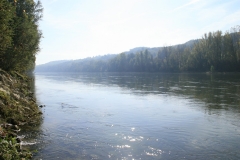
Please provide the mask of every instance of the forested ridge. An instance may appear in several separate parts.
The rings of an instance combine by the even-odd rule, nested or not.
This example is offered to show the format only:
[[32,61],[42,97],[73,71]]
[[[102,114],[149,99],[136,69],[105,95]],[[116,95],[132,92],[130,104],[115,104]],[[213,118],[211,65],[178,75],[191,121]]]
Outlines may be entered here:
[[151,48],[141,47],[133,49],[128,52],[124,52],[116,55],[108,55],[95,57],[69,61],[62,61],[40,65],[35,68],[37,72],[45,71],[50,72],[121,72],[206,72],[210,71],[227,72],[233,72],[240,71],[240,26],[236,26],[225,32],[224,34],[220,31],[205,33],[201,39],[192,40],[184,44],[163,47]]
[[38,27],[38,23],[42,16],[43,9],[40,1],[35,2],[34,0],[0,0],[0,68],[6,71],[16,71],[23,72],[34,69],[35,65],[35,56],[39,50],[39,44],[42,34]]

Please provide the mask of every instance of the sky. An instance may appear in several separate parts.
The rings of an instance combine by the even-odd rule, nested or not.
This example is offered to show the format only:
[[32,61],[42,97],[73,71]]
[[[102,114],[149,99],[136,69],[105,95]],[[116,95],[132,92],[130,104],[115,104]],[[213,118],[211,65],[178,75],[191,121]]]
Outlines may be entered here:
[[37,54],[36,65],[43,64],[51,61],[62,60],[70,60],[79,59],[101,55],[122,53],[136,47],[157,47],[166,46],[184,43],[192,39],[197,39],[202,37],[204,33],[220,30],[224,33],[232,27],[240,25],[240,0],[67,0],[41,0],[44,10],[42,19],[39,23],[39,28],[43,34],[40,45],[41,51]]

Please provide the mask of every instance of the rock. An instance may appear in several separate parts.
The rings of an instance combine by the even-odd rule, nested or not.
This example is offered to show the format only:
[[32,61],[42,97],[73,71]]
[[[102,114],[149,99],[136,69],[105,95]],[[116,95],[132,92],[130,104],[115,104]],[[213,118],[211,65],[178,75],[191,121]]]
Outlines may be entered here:
[[6,129],[11,129],[12,125],[13,124],[6,123],[2,126]]
[[45,105],[39,105],[40,109],[41,108],[45,107]]
[[13,125],[12,124],[11,129],[15,130],[19,130],[19,127],[17,125]]
[[20,95],[14,93],[10,94],[16,99],[18,99],[16,100],[20,99]]
[[10,95],[10,93],[4,89],[2,88],[0,88],[0,91],[4,92],[6,94]]

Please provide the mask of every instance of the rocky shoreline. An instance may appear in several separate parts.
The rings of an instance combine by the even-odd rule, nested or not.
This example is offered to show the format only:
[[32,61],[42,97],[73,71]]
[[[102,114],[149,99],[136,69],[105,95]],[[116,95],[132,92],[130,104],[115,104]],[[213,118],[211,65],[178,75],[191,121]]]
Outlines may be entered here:
[[14,71],[10,73],[0,69],[0,160],[22,159],[23,160],[27,159],[31,159],[32,155],[31,152],[21,149],[21,139],[18,137],[18,133],[21,129],[21,127],[26,126],[38,125],[42,119],[42,113],[36,103],[35,97],[31,87],[31,83],[33,83],[33,79],[27,76]]

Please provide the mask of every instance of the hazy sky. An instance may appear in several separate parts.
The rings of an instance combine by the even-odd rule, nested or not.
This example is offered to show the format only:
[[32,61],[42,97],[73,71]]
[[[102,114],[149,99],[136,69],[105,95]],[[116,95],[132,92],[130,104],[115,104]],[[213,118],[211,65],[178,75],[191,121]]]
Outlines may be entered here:
[[40,29],[42,30],[44,38],[41,41],[41,50],[38,54],[36,64],[41,64],[56,60],[71,59],[78,59],[111,53],[120,53],[136,47],[158,47],[184,43],[189,40],[194,39],[201,38],[204,33],[220,30],[224,32],[237,25],[240,25],[240,0],[41,0],[42,4],[44,8],[43,19],[40,23]]

